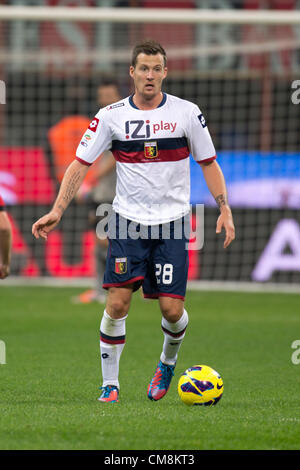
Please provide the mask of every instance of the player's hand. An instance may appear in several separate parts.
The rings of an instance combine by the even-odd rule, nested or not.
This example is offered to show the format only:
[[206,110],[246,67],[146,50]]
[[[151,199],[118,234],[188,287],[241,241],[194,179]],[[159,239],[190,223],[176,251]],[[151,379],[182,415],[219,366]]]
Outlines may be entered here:
[[47,214],[39,219],[38,221],[33,224],[32,229],[32,233],[37,239],[40,237],[46,240],[47,240],[48,233],[54,229],[59,222],[61,218],[61,216],[56,212],[52,211]]
[[10,267],[9,265],[0,263],[0,279],[4,279],[9,275],[10,271]]
[[228,247],[230,244],[235,238],[235,229],[231,211],[229,207],[230,206],[224,206],[221,211],[221,213],[217,220],[216,231],[217,234],[221,233],[221,232],[224,227],[225,231],[225,235],[226,233],[224,244],[224,249]]

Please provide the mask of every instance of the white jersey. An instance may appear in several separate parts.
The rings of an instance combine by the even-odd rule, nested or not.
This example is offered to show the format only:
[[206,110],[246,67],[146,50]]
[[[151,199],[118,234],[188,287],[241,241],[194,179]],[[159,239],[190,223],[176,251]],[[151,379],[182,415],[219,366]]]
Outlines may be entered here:
[[201,162],[208,161],[216,158],[216,152],[203,116],[197,105],[185,100],[164,93],[162,101],[157,108],[150,110],[141,110],[136,107],[131,96],[100,110],[90,124],[77,149],[76,158],[82,163],[89,165],[93,163],[104,150],[111,150],[116,160],[117,181],[116,190],[116,195],[113,202],[113,210],[125,218],[141,224],[150,225],[161,224],[175,220],[187,214],[190,209],[190,174],[189,157],[190,151],[196,161]]

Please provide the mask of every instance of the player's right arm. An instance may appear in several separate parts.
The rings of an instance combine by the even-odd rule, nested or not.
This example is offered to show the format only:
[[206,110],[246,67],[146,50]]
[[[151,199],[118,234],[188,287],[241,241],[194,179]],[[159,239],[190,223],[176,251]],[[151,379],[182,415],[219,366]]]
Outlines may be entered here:
[[89,167],[77,160],[74,160],[69,166],[66,171],[63,178],[58,195],[50,212],[42,217],[32,225],[32,232],[35,238],[43,237],[46,241],[49,232],[53,230],[59,223],[64,212],[77,192],[84,179]]
[[91,122],[81,141],[78,146],[76,153],[76,158],[68,167],[64,175],[57,198],[51,211],[32,225],[32,234],[37,238],[41,237],[46,240],[49,232],[53,230],[59,222],[64,212],[77,192],[83,181],[90,165],[106,150],[110,148],[111,142],[111,133],[110,128],[105,119],[106,112],[100,111]]

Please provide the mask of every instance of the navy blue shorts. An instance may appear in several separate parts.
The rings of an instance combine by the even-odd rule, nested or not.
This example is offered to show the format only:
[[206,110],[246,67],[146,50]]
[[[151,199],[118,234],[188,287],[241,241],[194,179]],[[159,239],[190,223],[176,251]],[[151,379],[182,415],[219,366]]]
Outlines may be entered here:
[[[111,227],[108,231],[109,237],[109,243],[103,284],[103,288],[118,287],[134,284],[133,290],[136,291],[142,285],[145,298],[156,298],[163,296],[178,298],[184,300],[186,289],[189,262],[188,257],[189,225],[189,215],[170,223],[153,226],[145,226],[125,219],[115,213],[115,234],[111,236]],[[120,229],[120,220],[122,220],[122,228]]]

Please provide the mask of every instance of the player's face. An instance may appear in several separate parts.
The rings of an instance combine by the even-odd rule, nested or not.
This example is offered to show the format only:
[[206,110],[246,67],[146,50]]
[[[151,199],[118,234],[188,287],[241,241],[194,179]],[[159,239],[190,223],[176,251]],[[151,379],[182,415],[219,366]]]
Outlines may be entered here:
[[161,92],[162,82],[167,74],[167,69],[164,65],[164,60],[162,54],[150,55],[140,53],[137,57],[136,67],[130,66],[130,76],[133,78],[135,87],[135,92],[141,96],[146,100],[151,100]]

